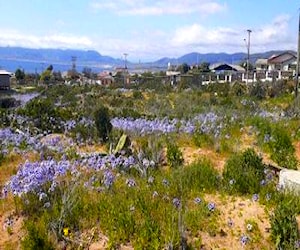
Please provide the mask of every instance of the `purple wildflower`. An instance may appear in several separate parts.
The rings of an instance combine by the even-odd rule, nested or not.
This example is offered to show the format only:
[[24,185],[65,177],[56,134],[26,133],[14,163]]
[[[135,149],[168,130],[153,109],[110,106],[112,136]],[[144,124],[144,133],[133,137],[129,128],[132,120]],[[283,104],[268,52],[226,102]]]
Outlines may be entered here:
[[269,201],[271,198],[271,194],[269,193],[267,193],[265,197],[266,201]]
[[181,203],[179,199],[178,198],[174,198],[173,201],[173,205],[178,209],[180,207]]
[[252,197],[252,199],[254,202],[258,201],[259,197],[259,195],[258,194],[254,194]]
[[229,217],[227,224],[229,227],[232,227],[234,224],[232,219],[230,218]]
[[163,181],[162,181],[165,186],[168,186],[169,185],[169,181],[167,179],[163,179]]
[[154,177],[152,176],[151,175],[148,179],[148,183],[151,184],[154,182]]
[[136,183],[134,179],[130,178],[131,179],[127,179],[126,182],[126,183],[128,187],[132,187],[136,186]]
[[104,173],[104,178],[103,182],[106,187],[109,188],[113,185],[115,178],[115,177],[111,171],[107,170]]
[[248,243],[250,239],[249,238],[248,236],[244,235],[242,235],[240,239],[241,244],[244,246]]
[[213,212],[214,211],[216,206],[215,207],[215,203],[211,202],[207,205],[208,210],[211,212]]
[[194,201],[196,204],[200,204],[202,202],[201,198],[197,197],[194,199]]

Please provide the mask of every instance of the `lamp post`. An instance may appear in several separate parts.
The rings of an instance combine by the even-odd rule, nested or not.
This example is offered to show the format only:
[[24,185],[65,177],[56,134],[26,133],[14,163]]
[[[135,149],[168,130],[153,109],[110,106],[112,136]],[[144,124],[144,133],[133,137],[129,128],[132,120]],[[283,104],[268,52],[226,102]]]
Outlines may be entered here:
[[297,57],[296,73],[295,80],[295,96],[297,99],[298,94],[299,82],[299,71],[300,55],[300,8],[299,10],[299,15],[298,32],[298,40]]
[[127,58],[128,54],[126,53],[122,54],[124,55],[124,72],[123,70],[124,76],[124,89],[126,85],[126,79],[127,71],[126,73],[127,69]]
[[248,38],[247,43],[245,38],[244,40],[246,43],[247,51],[247,56],[246,75],[247,79],[246,80],[246,84],[248,85],[249,74],[249,70],[250,56],[250,35],[252,31],[253,30],[248,29],[247,31],[248,35]]

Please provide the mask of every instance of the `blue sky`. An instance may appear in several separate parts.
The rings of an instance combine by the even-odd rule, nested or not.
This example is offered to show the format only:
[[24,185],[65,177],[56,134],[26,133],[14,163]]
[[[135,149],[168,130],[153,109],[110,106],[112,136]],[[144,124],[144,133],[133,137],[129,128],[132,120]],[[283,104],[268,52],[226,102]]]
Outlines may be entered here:
[[161,0],[155,1],[143,0],[23,0],[0,0],[0,46],[18,46],[34,48],[58,48],[95,49],[101,54],[121,58],[124,53],[128,53],[128,60],[146,62],[164,57],[177,57],[190,52],[208,53],[213,52],[223,52],[230,53],[247,51],[245,41],[247,37],[246,29],[251,29],[251,53],[277,49],[289,49],[296,50],[297,42],[298,19],[300,4],[298,0]]

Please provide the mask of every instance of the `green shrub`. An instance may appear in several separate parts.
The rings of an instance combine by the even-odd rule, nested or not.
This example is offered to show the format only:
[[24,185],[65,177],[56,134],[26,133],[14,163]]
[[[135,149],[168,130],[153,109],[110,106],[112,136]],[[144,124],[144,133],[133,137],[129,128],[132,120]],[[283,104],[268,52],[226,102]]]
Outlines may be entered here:
[[105,106],[100,106],[96,111],[94,114],[95,123],[98,133],[98,135],[103,142],[106,142],[108,139],[108,137],[112,129],[112,125],[110,121],[109,111],[108,108],[104,107]]
[[296,220],[296,215],[295,204],[293,204],[293,200],[288,201],[284,200],[275,208],[274,215],[270,217],[271,227],[271,239],[275,244],[277,249],[283,249],[287,250],[298,249],[297,245],[299,244],[300,238],[297,221]]
[[273,129],[271,136],[272,137],[268,143],[269,146],[271,151],[271,159],[281,166],[292,169],[297,169],[297,160],[294,154],[295,150],[290,137],[286,130],[278,126]]
[[271,122],[266,119],[256,117],[252,119],[252,123],[255,125],[258,130],[258,141],[261,146],[270,154],[271,159],[275,162],[280,166],[291,169],[296,169],[298,164],[295,155],[295,149],[293,145],[291,137],[288,132],[287,129],[278,124],[271,124]]
[[238,82],[234,82],[231,87],[230,92],[231,95],[238,96],[242,96],[246,94],[247,92],[247,88],[245,84]]
[[135,90],[133,92],[133,98],[136,99],[143,99],[143,95],[141,91]]
[[182,153],[179,148],[177,144],[174,141],[173,143],[169,142],[167,145],[167,161],[170,167],[177,167],[183,164],[184,161]]
[[17,110],[18,114],[27,116],[31,118],[34,122],[34,126],[38,128],[40,130],[44,132],[51,132],[58,133],[62,132],[61,122],[62,120],[57,111],[59,109],[55,107],[54,104],[53,100],[49,99],[50,98],[46,98],[44,99],[34,99],[27,103],[24,108]]
[[256,82],[258,83],[253,84],[250,89],[250,96],[255,97],[260,100],[262,100],[266,97],[267,93],[267,90],[264,84],[260,82]]
[[192,139],[195,146],[200,147],[210,147],[214,145],[214,141],[212,136],[206,133],[200,132],[196,132],[195,134],[194,132]]
[[224,185],[226,189],[230,191],[234,191],[243,194],[253,194],[259,192],[261,187],[260,183],[264,178],[264,168],[265,166],[262,161],[262,158],[257,155],[253,149],[248,149],[243,152],[236,154],[230,157],[227,161],[224,168],[223,175]]
[[24,226],[27,232],[26,236],[24,238],[21,242],[22,249],[27,250],[34,250],[38,249],[43,250],[53,250],[55,249],[52,245],[48,238],[47,234],[46,229],[33,221],[26,221]]
[[1,98],[0,101],[0,108],[6,109],[9,108],[15,107],[17,104],[17,102],[15,98],[11,97],[7,97],[5,98]]
[[189,192],[193,190],[198,192],[201,191],[213,191],[217,189],[219,185],[219,180],[220,180],[218,172],[214,167],[213,165],[208,159],[204,158],[205,159],[200,159],[186,167],[182,169],[181,169],[180,173],[175,173],[178,178],[180,178],[182,185],[183,190],[188,193]]

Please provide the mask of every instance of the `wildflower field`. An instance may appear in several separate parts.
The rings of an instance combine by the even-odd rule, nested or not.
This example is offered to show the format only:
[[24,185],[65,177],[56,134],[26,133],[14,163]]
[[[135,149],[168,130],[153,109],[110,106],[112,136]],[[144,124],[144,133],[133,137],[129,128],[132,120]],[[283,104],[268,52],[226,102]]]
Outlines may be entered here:
[[220,83],[203,86],[160,86],[154,83],[128,87],[108,86],[51,85],[46,88],[36,87],[32,99],[16,107],[0,108],[0,185],[1,189],[0,210],[0,249],[296,249],[300,248],[300,238],[298,229],[300,209],[299,196],[285,191],[278,184],[278,173],[273,166],[298,170],[300,157],[300,99],[294,97],[293,90],[289,82],[277,82],[251,85]]

